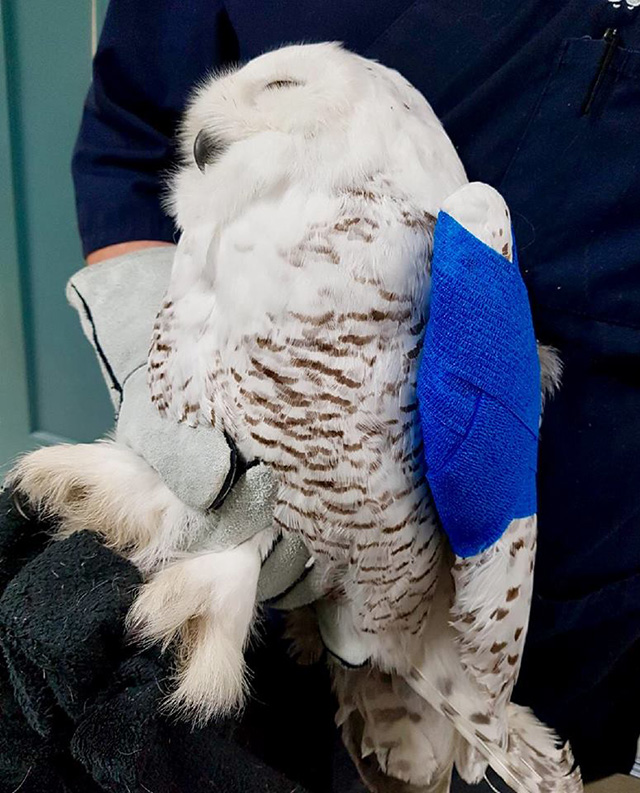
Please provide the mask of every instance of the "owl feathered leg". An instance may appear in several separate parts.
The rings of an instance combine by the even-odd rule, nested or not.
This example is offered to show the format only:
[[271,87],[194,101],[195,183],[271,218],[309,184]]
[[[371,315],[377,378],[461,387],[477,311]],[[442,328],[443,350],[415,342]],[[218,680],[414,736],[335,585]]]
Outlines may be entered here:
[[257,587],[262,558],[273,537],[271,531],[264,531],[240,545],[228,550],[203,553],[177,561],[155,574],[144,587],[130,610],[128,624],[134,635],[148,643],[161,642],[165,648],[176,638],[178,652],[177,687],[166,701],[167,710],[185,716],[193,722],[203,724],[215,715],[227,713],[242,706],[247,690],[246,672],[243,654],[250,636],[255,613]]
[[206,532],[207,526],[203,515],[188,507],[169,490],[155,470],[129,448],[112,440],[88,444],[65,444],[43,448],[23,456],[14,467],[7,478],[7,485],[16,489],[36,511],[54,518],[57,523],[57,536],[63,538],[77,531],[95,531],[109,547],[126,557],[145,573],[154,570]]
[[133,562],[150,581],[144,585],[129,614],[129,626],[145,643],[161,642],[165,648],[175,639],[178,650],[177,689],[166,702],[172,712],[186,713],[196,721],[204,721],[215,713],[226,712],[242,705],[246,687],[243,653],[254,616],[257,583],[262,555],[273,540],[272,532],[262,532],[236,548],[225,551],[205,552],[184,559],[185,550],[205,537],[209,528],[204,515],[186,506],[167,487],[157,473],[139,456],[121,444],[109,441],[90,444],[53,446],[25,455],[13,469],[7,481],[37,512],[54,517],[58,525],[56,537],[63,538],[79,530],[96,531],[107,545]]

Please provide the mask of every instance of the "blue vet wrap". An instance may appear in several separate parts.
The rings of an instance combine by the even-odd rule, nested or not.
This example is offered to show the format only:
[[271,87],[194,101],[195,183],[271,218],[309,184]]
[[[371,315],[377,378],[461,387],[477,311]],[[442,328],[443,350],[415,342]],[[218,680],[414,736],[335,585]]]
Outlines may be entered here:
[[536,471],[538,430],[541,408],[540,367],[527,292],[518,268],[515,250],[513,263],[484,244],[448,214],[440,212],[435,230],[430,309],[417,384],[417,390],[427,466],[427,477],[444,530],[457,556],[472,556],[491,546],[503,533],[513,519],[536,513]]

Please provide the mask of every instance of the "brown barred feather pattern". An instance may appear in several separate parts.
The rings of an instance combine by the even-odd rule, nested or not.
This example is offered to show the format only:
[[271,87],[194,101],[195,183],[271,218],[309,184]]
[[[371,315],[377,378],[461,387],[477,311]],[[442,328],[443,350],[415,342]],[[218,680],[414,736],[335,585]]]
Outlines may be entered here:
[[[273,521],[279,531],[300,533],[325,574],[327,590],[345,590],[357,605],[358,627],[367,634],[397,631],[419,634],[432,595],[442,546],[433,505],[424,479],[423,452],[415,395],[415,381],[425,322],[427,270],[435,218],[389,192],[389,186],[373,179],[361,188],[347,188],[334,198],[339,213],[327,222],[313,222],[297,245],[277,251],[300,282],[328,271],[311,309],[302,312],[288,305],[279,316],[269,317],[261,334],[241,336],[233,368],[222,364],[222,356],[214,357],[204,382],[204,400],[194,392],[195,378],[176,383],[166,372],[173,359],[181,360],[173,327],[176,309],[172,300],[165,301],[156,323],[148,367],[151,397],[161,412],[169,411],[179,421],[220,423],[232,433],[245,457],[271,463],[279,485]],[[392,238],[396,241],[399,274],[393,280],[366,263],[369,253]],[[418,255],[419,269],[402,259]]]

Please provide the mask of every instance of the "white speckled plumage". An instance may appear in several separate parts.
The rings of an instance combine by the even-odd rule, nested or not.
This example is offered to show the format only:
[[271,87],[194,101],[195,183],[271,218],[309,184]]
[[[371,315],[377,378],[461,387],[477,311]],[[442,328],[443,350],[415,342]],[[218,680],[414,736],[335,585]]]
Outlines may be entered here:
[[[386,775],[439,789],[455,760],[463,776],[474,782],[486,772],[489,749],[505,748],[509,733],[507,707],[519,665],[531,597],[535,519],[517,521],[493,548],[473,559],[449,561],[424,479],[422,446],[415,401],[415,378],[425,322],[433,225],[442,206],[484,242],[512,259],[509,213],[500,195],[484,185],[467,185],[462,165],[429,104],[399,74],[329,44],[284,48],[203,84],[190,106],[183,130],[184,166],[174,179],[171,204],[182,232],[167,301],[159,316],[150,357],[149,383],[158,408],[172,420],[223,425],[248,460],[258,458],[271,465],[278,485],[272,532],[300,532],[323,572],[327,598],[336,605],[333,615],[358,658],[368,656],[377,673],[335,672],[343,725],[355,710],[364,721],[363,753],[376,755]],[[219,153],[200,171],[190,153],[199,132],[214,141]],[[350,697],[357,686],[364,673],[365,695]],[[415,697],[412,719],[406,704]]]
[[[287,47],[203,82],[189,105],[182,130],[182,163],[173,178],[169,206],[182,231],[169,290],[154,329],[148,364],[150,397],[167,421],[224,428],[247,460],[261,459],[272,468],[276,491],[273,525],[236,549],[219,552],[192,520],[178,519],[175,542],[167,523],[176,507],[156,481],[155,512],[120,521],[113,547],[132,546],[156,573],[135,605],[130,619],[144,638],[167,642],[178,635],[183,648],[182,668],[170,705],[203,719],[241,703],[244,685],[242,652],[251,629],[260,563],[282,531],[302,536],[322,574],[326,598],[317,613],[334,624],[338,651],[371,659],[365,668],[351,671],[332,664],[343,734],[365,780],[375,791],[446,791],[454,761],[465,779],[480,779],[489,763],[511,783],[533,793],[575,793],[581,786],[567,750],[555,750],[552,734],[522,709],[510,704],[528,621],[536,530],[534,517],[514,522],[497,545],[470,560],[454,559],[441,533],[425,481],[415,393],[417,366],[428,309],[429,266],[436,213],[443,207],[487,244],[511,257],[508,211],[501,197],[485,185],[469,184],[455,150],[425,99],[400,74],[330,44]],[[103,525],[115,492],[92,480],[90,492],[104,491],[100,514],[93,515],[90,499],[73,500],[72,489],[88,479],[71,453],[44,450],[26,458],[14,475],[32,501],[64,513],[69,525]],[[127,489],[151,474],[125,450],[107,447],[114,462],[128,453]],[[200,132],[208,162],[195,164],[192,151]],[[162,539],[153,538],[153,515],[162,515]]]
[[[273,530],[300,532],[325,573],[327,591],[346,592],[360,631],[386,636],[376,649],[390,668],[398,654],[384,650],[401,639],[389,637],[419,632],[433,587],[442,544],[423,474],[422,451],[414,393],[416,364],[425,322],[433,225],[442,200],[465,182],[464,171],[447,136],[426,101],[400,75],[330,44],[281,49],[204,85],[191,104],[183,131],[185,164],[173,183],[172,204],[182,233],[167,299],[158,319],[148,370],[153,401],[172,420],[221,425],[232,435],[245,459],[269,462],[279,483]],[[195,137],[202,129],[222,148],[220,156],[201,173],[190,155]],[[275,89],[266,85],[294,77],[296,84]]]

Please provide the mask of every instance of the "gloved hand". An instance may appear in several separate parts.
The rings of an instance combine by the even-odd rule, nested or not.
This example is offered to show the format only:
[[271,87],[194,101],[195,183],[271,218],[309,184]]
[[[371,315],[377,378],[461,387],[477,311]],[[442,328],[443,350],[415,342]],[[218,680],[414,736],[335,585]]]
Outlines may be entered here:
[[[117,257],[82,269],[71,278],[67,287],[67,297],[78,312],[84,332],[96,352],[117,413],[116,440],[134,450],[159,474],[167,486],[188,506],[207,513],[211,532],[223,548],[239,545],[270,524],[272,515],[272,484],[269,468],[259,463],[248,467],[240,458],[231,439],[219,430],[211,427],[191,427],[162,418],[150,400],[146,379],[146,364],[153,323],[168,285],[175,248],[158,246]],[[294,608],[314,600],[318,591],[317,576],[301,538],[288,535],[280,540],[264,562],[258,589],[259,599],[282,608]]]

